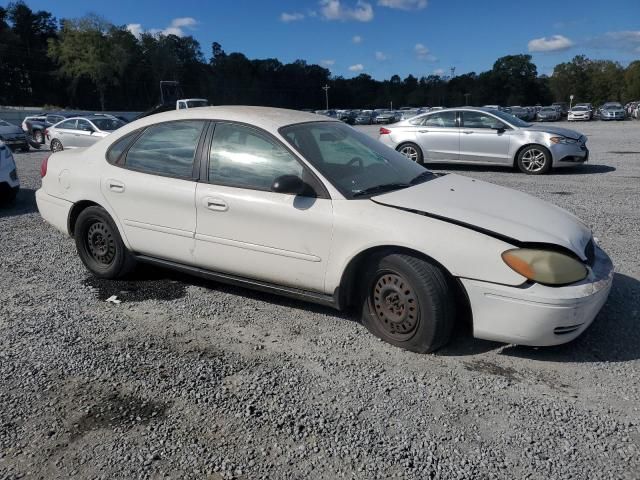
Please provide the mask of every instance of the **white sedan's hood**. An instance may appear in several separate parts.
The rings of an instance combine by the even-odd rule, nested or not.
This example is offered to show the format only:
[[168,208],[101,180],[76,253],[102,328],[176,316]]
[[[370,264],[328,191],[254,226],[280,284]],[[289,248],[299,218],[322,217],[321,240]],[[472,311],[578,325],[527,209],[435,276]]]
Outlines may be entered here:
[[429,215],[483,231],[512,239],[518,242],[552,244],[564,247],[572,251],[582,259],[586,261],[585,248],[591,238],[591,230],[576,217],[563,209],[524,193],[485,182],[453,174],[449,174],[430,181],[408,188],[372,197],[376,203],[398,208],[422,212]]

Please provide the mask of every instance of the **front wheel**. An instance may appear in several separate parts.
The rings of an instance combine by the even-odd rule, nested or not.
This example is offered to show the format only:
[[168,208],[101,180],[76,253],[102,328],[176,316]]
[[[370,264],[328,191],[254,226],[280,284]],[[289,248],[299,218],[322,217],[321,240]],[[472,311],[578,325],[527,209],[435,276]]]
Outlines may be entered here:
[[521,150],[517,158],[517,164],[520,170],[526,174],[537,175],[544,174],[550,171],[552,161],[550,152],[545,147],[537,145],[530,145]]
[[55,153],[56,152],[62,151],[64,149],[62,144],[59,140],[55,139],[53,140],[52,140],[50,145],[51,151]]
[[397,151],[416,163],[421,164],[423,163],[423,154],[421,148],[417,145],[413,143],[404,143],[399,145],[396,149]]
[[121,278],[130,272],[135,265],[135,260],[124,244],[119,234],[117,227],[111,217],[102,207],[93,206],[87,208],[81,212],[77,219],[74,234],[77,251],[84,265],[97,277],[110,279]]
[[424,353],[435,351],[449,341],[455,319],[455,306],[446,276],[439,268],[426,261],[411,256],[399,254],[390,254],[373,261],[366,272],[362,322],[370,332],[389,343],[413,352]]

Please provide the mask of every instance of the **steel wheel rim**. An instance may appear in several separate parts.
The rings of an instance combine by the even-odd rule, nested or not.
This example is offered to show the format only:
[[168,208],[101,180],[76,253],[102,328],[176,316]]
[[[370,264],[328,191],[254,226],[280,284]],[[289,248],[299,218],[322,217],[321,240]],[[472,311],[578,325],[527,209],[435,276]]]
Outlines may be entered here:
[[398,151],[402,154],[411,160],[415,162],[417,162],[418,158],[418,154],[417,150],[413,147],[409,145],[405,145]]
[[96,221],[90,225],[86,233],[85,242],[88,253],[95,262],[102,266],[108,266],[112,264],[116,255],[116,242],[110,229],[104,222]]
[[546,157],[544,152],[539,149],[533,148],[526,151],[522,156],[522,164],[525,169],[530,172],[538,172],[542,170],[545,166],[546,162]]
[[53,152],[57,152],[62,150],[62,144],[58,141],[56,140],[52,142],[52,150]]
[[414,335],[418,325],[419,313],[418,299],[412,286],[397,273],[386,272],[379,275],[373,284],[371,294],[372,310],[385,336],[396,341],[406,341]]

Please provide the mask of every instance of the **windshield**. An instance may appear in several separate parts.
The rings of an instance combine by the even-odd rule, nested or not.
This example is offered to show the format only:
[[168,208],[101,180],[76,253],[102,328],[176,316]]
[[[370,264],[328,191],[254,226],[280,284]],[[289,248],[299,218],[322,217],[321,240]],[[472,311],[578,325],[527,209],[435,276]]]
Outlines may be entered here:
[[99,119],[91,119],[92,123],[100,130],[105,131],[112,131],[117,129],[124,125],[124,123],[118,119],[114,118],[101,118]]
[[407,187],[434,178],[433,174],[421,166],[369,136],[341,123],[331,122],[313,122],[293,125],[281,128],[280,132],[285,139],[316,168],[348,199],[366,197],[369,192],[376,194]]
[[551,107],[546,107],[541,109],[541,112],[555,112],[556,110],[555,108]]
[[608,104],[610,105],[605,105],[604,108],[606,110],[614,110],[623,108],[618,104]]
[[497,110],[491,110],[491,113],[502,120],[506,121],[510,124],[520,128],[529,127],[532,125],[524,121],[515,116],[505,112]]
[[6,127],[7,126],[12,126],[9,123],[3,120],[0,120],[0,126]]
[[583,106],[578,106],[571,109],[574,111],[586,111],[588,110],[587,107]]

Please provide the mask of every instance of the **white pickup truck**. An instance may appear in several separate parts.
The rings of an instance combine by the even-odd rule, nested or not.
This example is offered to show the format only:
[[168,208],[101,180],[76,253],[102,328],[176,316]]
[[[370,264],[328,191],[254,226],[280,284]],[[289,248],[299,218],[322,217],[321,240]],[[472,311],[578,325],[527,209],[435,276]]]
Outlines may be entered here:
[[198,98],[191,98],[189,99],[180,99],[176,101],[176,109],[178,110],[183,109],[187,109],[200,107],[204,107],[208,106],[208,102],[206,99]]

